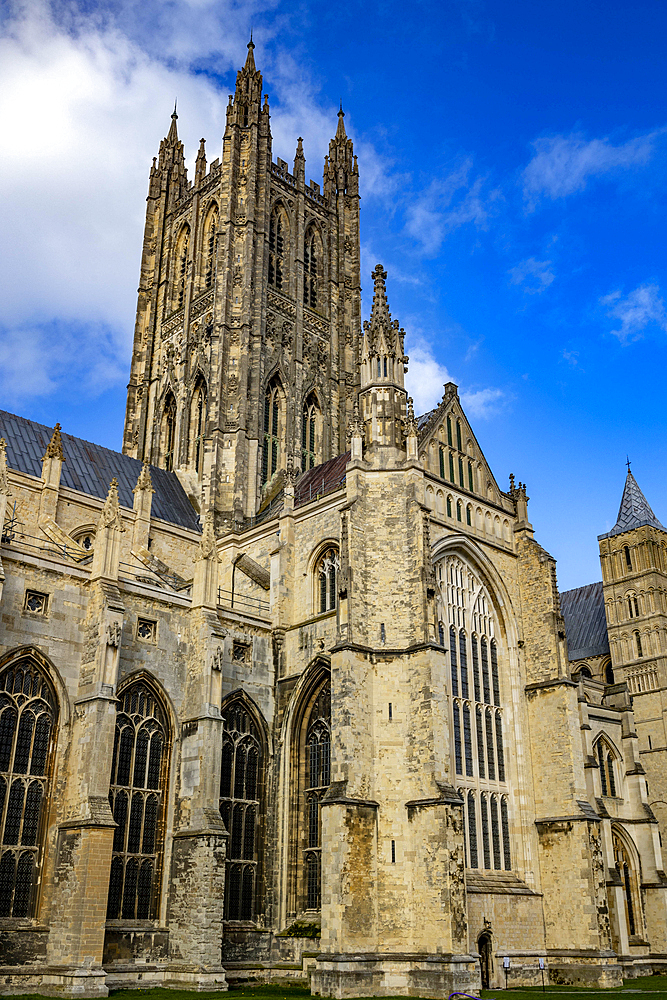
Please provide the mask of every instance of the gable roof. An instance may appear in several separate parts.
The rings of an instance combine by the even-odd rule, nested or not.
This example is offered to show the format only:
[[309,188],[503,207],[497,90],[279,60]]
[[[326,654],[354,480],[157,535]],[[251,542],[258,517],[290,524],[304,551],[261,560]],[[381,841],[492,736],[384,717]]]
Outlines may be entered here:
[[602,582],[596,582],[585,586],[567,591],[560,594],[561,609],[565,623],[568,646],[568,656],[570,661],[578,660],[588,657],[609,654],[609,645]]
[[639,487],[633,474],[628,470],[617,521],[614,527],[608,532],[597,537],[600,539],[611,537],[644,525],[650,525],[666,532],[665,527],[659,522]]
[[[65,460],[62,468],[61,485],[100,499],[106,499],[112,478],[117,478],[120,503],[132,510],[134,490],[143,462],[123,454],[62,432],[62,443]],[[52,429],[29,419],[0,410],[0,436],[7,440],[7,463],[10,468],[38,477],[42,475],[42,459],[52,435]],[[176,474],[151,465],[150,471],[154,492],[152,507],[152,516],[187,529],[200,532],[198,518]]]

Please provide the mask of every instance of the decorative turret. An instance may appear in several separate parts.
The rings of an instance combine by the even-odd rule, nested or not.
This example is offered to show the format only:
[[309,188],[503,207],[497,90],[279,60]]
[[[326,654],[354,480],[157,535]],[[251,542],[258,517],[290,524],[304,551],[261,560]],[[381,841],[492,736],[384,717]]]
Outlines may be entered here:
[[344,122],[344,113],[341,106],[338,115],[338,124],[335,136],[329,143],[329,155],[325,157],[323,184],[325,197],[331,197],[336,191],[352,195],[358,195],[358,170],[357,159],[354,154],[352,140],[347,137]]
[[161,141],[157,163],[151,172],[151,182],[148,196],[159,197],[160,191],[168,192],[169,204],[174,206],[186,192],[188,184],[183,145],[179,138],[176,124],[178,117],[175,104],[171,117],[171,124],[166,138]]
[[297,141],[297,146],[294,159],[294,163],[293,174],[298,188],[302,188],[305,184],[305,158],[303,150],[303,142],[302,137],[299,137]]
[[261,111],[262,85],[262,74],[256,69],[253,52],[255,47],[251,37],[248,46],[248,53],[244,67],[237,73],[235,94],[233,101],[227,108],[228,124],[234,124],[244,127],[258,123]]

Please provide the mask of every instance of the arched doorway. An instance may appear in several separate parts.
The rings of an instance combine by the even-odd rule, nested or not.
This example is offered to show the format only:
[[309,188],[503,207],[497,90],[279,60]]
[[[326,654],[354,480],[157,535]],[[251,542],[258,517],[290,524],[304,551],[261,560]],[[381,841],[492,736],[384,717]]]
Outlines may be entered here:
[[478,950],[480,957],[481,977],[482,989],[489,989],[493,973],[493,963],[492,940],[490,932],[483,932],[478,939]]

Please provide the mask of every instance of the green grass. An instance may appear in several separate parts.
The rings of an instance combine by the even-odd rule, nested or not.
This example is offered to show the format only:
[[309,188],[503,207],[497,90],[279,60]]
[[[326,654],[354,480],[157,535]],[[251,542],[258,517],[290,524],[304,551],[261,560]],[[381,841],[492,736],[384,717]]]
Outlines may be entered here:
[[[650,976],[625,981],[623,987],[603,990],[562,986],[546,986],[544,996],[557,996],[564,1000],[567,995],[583,1000],[604,1000],[611,993],[627,995],[627,1000],[641,1000],[660,993],[667,993],[667,976]],[[247,983],[229,987],[230,1000],[306,1000],[312,996],[307,988],[295,985],[262,984]],[[191,991],[160,988],[152,988],[143,990],[116,990],[109,992],[112,1000],[220,1000],[225,995],[218,992],[207,992],[195,993]],[[482,1000],[490,1000],[511,994],[511,1000],[539,1000],[543,996],[541,987],[515,988],[510,987],[510,991],[498,990],[482,991]],[[12,996],[12,1000],[45,1000],[39,994]],[[378,1000],[390,1000],[390,998],[378,998]],[[274,973],[279,976],[279,969]]]

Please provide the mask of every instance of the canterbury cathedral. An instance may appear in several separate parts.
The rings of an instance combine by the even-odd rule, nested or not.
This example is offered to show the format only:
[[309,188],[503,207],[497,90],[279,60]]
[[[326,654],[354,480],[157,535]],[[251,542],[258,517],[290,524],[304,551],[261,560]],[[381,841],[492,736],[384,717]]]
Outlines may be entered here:
[[296,137],[293,165],[272,157],[270,110],[251,44],[229,103],[221,157],[208,163],[203,139],[189,178],[175,113],[150,172],[123,446],[118,453],[10,413],[0,414],[0,991],[106,997],[110,988],[159,986],[222,991],[238,981],[296,981],[323,997],[422,996],[542,983],[605,987],[667,968],[667,885],[661,846],[667,831],[667,532],[628,469],[615,528],[599,536],[602,581],[559,594],[555,561],[533,535],[525,483],[494,477],[451,381],[435,409],[419,416],[406,392],[404,331],[390,313],[391,278],[379,264],[370,277],[369,311],[361,303],[358,163],[340,110],[320,183],[307,179],[304,143]]

